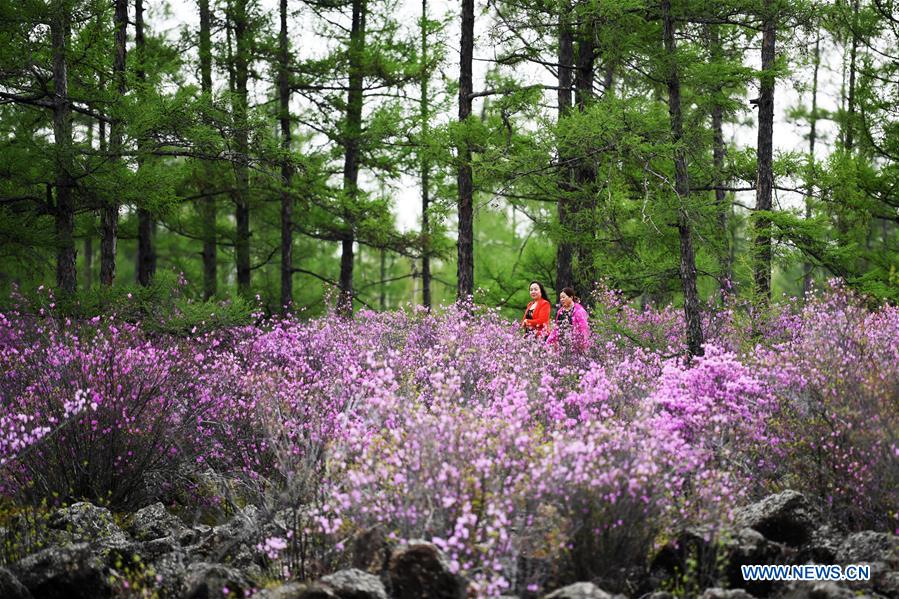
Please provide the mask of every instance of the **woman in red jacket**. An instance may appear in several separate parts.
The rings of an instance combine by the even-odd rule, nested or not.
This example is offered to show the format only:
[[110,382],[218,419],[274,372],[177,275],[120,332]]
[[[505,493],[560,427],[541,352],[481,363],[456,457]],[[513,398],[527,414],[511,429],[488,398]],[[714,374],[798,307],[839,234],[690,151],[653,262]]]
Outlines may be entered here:
[[532,300],[527,306],[521,325],[525,330],[525,336],[533,336],[539,339],[544,339],[549,333],[549,329],[551,305],[546,292],[542,284],[537,281],[532,281],[529,288],[530,295]]

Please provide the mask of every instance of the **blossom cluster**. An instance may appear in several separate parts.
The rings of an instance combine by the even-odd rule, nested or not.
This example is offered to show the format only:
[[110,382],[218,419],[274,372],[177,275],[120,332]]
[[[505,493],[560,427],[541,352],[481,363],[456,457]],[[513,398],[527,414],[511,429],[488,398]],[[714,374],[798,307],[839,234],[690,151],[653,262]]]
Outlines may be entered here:
[[[426,538],[444,551],[453,570],[469,578],[474,594],[532,593],[570,579],[615,579],[629,564],[644,563],[655,544],[684,525],[727,523],[735,506],[752,496],[790,486],[807,492],[845,526],[895,529],[899,505],[897,471],[899,420],[899,309],[887,306],[874,309],[836,283],[818,297],[775,307],[764,319],[732,300],[705,313],[705,356],[686,359],[683,316],[671,307],[636,309],[614,292],[599,293],[592,309],[593,342],[585,352],[535,342],[493,310],[460,304],[433,311],[359,312],[354,318],[280,319],[180,336],[151,333],[139,324],[110,318],[68,323],[50,314],[0,313],[0,493],[10,497],[89,498],[131,507],[161,496],[171,501],[202,501],[183,490],[205,472],[240,481],[249,501],[286,496],[304,515],[298,535],[314,535],[337,553],[353,535],[379,527],[395,542]],[[268,536],[257,548],[272,560],[288,559],[292,545],[280,533]]]

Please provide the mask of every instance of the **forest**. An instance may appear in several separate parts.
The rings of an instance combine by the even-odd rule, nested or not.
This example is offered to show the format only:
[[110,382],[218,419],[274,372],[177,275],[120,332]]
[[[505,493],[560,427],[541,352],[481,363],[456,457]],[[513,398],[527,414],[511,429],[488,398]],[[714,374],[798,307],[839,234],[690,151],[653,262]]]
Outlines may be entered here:
[[[703,599],[899,597],[899,7],[894,0],[467,0],[452,2],[392,0],[0,0],[0,597],[219,597],[377,599],[492,597]],[[807,577],[752,577],[755,566],[795,567]]]
[[519,311],[532,278],[558,290],[570,285],[587,298],[597,281],[645,304],[683,303],[692,322],[698,320],[698,302],[723,290],[757,298],[801,293],[832,276],[877,299],[897,300],[897,35],[896,8],[890,0],[823,3],[733,2],[645,2],[501,3],[405,6],[389,2],[301,2],[268,6],[252,0],[172,7],[120,2],[7,2],[3,10],[0,107],[2,165],[0,283],[6,293],[52,284],[64,293],[109,297],[113,288],[187,281],[185,294],[196,299],[260,296],[270,314],[301,306],[320,315],[326,290],[339,295],[344,310],[448,303],[480,291],[479,302]]

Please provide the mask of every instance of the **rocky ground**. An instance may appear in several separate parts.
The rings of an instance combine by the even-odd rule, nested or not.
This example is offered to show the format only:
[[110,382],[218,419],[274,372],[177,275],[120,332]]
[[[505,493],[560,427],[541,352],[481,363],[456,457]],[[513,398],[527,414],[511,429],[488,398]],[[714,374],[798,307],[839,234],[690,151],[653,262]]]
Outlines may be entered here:
[[[467,581],[451,573],[438,548],[424,541],[392,546],[380,536],[361,537],[352,545],[351,567],[311,582],[275,582],[259,539],[284,531],[278,516],[264,517],[251,506],[220,526],[188,526],[158,503],[144,508],[119,525],[108,510],[85,502],[56,511],[49,521],[44,548],[0,569],[0,599],[83,598],[150,595],[202,599],[252,595],[261,599],[354,599],[461,598],[467,595]],[[738,511],[734,526],[710,544],[710,530],[687,529],[655,555],[650,567],[614,593],[600,581],[577,582],[552,591],[545,599],[600,599],[614,597],[672,598],[678,596],[700,596],[704,599],[745,599],[769,597],[797,599],[899,598],[899,536],[869,531],[848,534],[822,524],[803,495],[787,490]],[[847,583],[799,583],[743,582],[741,564],[805,564],[871,564],[871,581]],[[678,580],[686,581],[672,592],[659,589]],[[11,530],[0,530],[0,537],[11,538]]]

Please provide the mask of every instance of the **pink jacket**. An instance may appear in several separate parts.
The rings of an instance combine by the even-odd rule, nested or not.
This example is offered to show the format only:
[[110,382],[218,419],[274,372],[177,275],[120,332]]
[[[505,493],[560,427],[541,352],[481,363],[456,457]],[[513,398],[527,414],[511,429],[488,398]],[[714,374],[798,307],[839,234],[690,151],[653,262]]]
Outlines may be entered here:
[[587,313],[583,306],[578,303],[573,303],[571,310],[571,326],[570,330],[566,322],[564,325],[566,311],[562,309],[558,310],[556,316],[556,325],[551,332],[546,342],[554,344],[558,343],[560,336],[570,335],[572,345],[576,351],[582,352],[586,350],[590,342],[590,330]]

